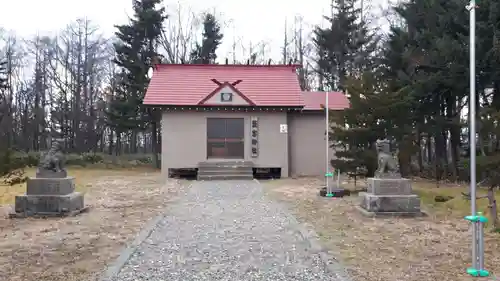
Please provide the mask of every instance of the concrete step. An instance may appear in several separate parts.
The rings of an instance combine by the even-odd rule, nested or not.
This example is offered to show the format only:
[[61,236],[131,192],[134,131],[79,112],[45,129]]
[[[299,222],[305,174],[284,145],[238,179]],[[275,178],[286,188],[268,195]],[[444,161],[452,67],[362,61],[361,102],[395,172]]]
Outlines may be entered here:
[[198,165],[199,168],[218,167],[245,167],[253,167],[253,162],[249,161],[245,161],[241,160],[243,161],[209,161],[199,162]]
[[251,170],[230,169],[212,170],[204,170],[204,169],[198,171],[198,175],[208,176],[215,175],[248,175],[253,176],[253,170],[249,169]]
[[206,166],[198,167],[198,170],[213,170],[230,169],[234,169],[243,170],[248,169],[246,170],[251,170],[254,168],[251,166],[244,166],[234,165],[220,164],[222,165],[212,166]]
[[220,167],[206,167],[198,168],[198,171],[240,171],[242,172],[253,171],[253,168],[249,167],[234,166],[228,167],[218,166]]
[[211,180],[251,180],[253,179],[253,175],[243,175],[231,174],[233,175],[227,174],[220,174],[216,175],[198,175],[198,180],[210,181]]

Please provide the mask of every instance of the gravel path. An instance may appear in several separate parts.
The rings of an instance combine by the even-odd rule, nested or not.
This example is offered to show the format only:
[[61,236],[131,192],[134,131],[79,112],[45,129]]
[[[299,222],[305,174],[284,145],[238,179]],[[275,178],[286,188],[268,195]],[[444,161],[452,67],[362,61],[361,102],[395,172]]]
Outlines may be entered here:
[[339,281],[346,280],[335,273],[328,272],[317,251],[312,250],[310,242],[300,234],[296,220],[281,206],[265,197],[261,185],[255,181],[211,181],[207,182],[195,182],[170,209],[167,216],[160,222],[152,233],[139,247],[124,266],[114,281],[134,281],[145,280],[154,281],[167,280],[172,281],[213,280],[242,281],[283,280],[292,281],[296,280]]

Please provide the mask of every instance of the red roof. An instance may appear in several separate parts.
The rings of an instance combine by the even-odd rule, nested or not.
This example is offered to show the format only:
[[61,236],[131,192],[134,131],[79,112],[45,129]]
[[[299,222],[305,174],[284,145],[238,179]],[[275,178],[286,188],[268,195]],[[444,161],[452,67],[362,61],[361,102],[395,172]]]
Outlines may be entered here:
[[305,103],[304,110],[322,110],[326,102],[326,97],[325,93],[328,93],[328,99],[329,108],[333,110],[340,110],[344,109],[349,108],[350,104],[348,98],[341,92],[303,92],[303,98]]
[[261,106],[293,106],[302,107],[304,103],[296,71],[297,66],[293,65],[207,65],[185,64],[162,64],[157,66],[146,93],[143,103],[147,105],[184,105],[189,106],[202,105],[209,95],[214,93],[221,88],[221,84],[226,86],[230,85],[239,95],[251,101],[250,105]]

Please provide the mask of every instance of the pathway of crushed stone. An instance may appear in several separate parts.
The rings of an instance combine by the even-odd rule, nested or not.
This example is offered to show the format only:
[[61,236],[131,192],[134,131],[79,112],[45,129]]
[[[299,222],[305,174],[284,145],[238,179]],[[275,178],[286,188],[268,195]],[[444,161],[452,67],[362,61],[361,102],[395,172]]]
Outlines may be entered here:
[[129,281],[147,280],[152,281],[168,280],[172,281],[217,280],[237,281],[288,280],[345,281],[342,273],[329,271],[320,257],[320,253],[312,248],[310,241],[301,234],[299,225],[293,216],[279,204],[265,197],[261,184],[256,181],[209,181],[195,183],[171,206],[166,215],[159,223],[146,240],[140,244],[135,252],[112,280]]

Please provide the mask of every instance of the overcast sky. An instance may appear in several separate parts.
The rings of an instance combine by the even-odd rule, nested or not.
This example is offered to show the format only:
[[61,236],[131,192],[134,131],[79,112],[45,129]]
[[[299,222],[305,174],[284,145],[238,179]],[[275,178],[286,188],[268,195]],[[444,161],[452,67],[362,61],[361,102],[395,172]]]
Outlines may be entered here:
[[[237,35],[235,39],[243,41],[243,45],[248,45],[248,42],[259,42],[264,41],[269,43],[273,52],[272,57],[277,58],[283,39],[285,20],[292,23],[295,16],[300,15],[308,26],[313,26],[322,22],[322,15],[329,13],[329,7],[331,0],[309,0],[305,1],[293,0],[253,0],[249,1],[227,0],[181,0],[184,10],[190,9],[197,13],[209,10],[215,11],[226,24],[224,31],[225,39],[218,53],[220,57],[230,56],[231,48],[233,41],[233,30]],[[79,17],[86,17],[99,26],[104,33],[112,35],[114,31],[114,25],[127,23],[127,15],[131,15],[132,0],[0,0],[0,26],[23,37],[29,37],[37,33],[57,32],[70,22]],[[388,0],[371,0],[372,13],[380,14],[380,7],[385,6]],[[164,0],[165,5],[175,5],[180,2],[176,0]]]

